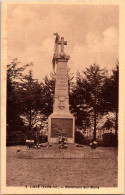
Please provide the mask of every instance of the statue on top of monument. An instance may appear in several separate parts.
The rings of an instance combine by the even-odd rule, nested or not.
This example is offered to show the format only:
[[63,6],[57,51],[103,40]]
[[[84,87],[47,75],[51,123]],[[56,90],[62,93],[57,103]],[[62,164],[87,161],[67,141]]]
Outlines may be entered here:
[[58,54],[58,42],[60,38],[59,34],[57,32],[52,34],[56,36],[55,41],[55,49],[54,54]]
[[59,34],[57,32],[52,34],[56,36],[55,41],[55,45],[53,58],[52,61],[54,74],[55,72],[55,66],[56,58],[58,54],[59,50],[58,52],[58,42],[60,38]]

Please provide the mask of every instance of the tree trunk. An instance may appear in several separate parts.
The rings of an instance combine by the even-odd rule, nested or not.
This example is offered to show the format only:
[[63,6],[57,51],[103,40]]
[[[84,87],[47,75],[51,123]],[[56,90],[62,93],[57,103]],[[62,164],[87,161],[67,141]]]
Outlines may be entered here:
[[31,127],[31,122],[32,118],[31,114],[31,110],[30,108],[30,112],[29,121],[29,130],[30,132],[32,128]]
[[96,108],[94,111],[94,128],[93,137],[93,141],[96,141]]
[[116,110],[116,117],[115,130],[116,142],[117,145],[118,143],[118,110]]
[[96,95],[97,91],[96,89],[95,91],[95,96],[94,109],[94,128],[93,137],[93,141],[96,141],[96,116],[97,118],[96,106],[97,94]]

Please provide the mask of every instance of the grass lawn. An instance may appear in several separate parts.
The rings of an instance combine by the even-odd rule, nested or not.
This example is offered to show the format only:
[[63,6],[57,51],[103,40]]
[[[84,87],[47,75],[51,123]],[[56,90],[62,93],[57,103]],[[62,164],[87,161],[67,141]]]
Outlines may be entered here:
[[[84,151],[86,155],[86,159],[44,159],[40,158],[32,159],[19,158],[17,154],[17,149],[27,150],[26,146],[12,146],[7,148],[7,186],[36,186],[34,185],[47,186],[62,187],[69,186],[69,187],[73,186],[90,187],[90,186],[97,187],[117,187],[117,176],[118,172],[117,157],[117,148],[109,148],[99,147],[95,150],[93,150],[88,146],[84,146]],[[96,154],[96,158],[91,157],[92,152]],[[98,155],[104,153],[103,157]],[[37,149],[34,151],[37,152]]]

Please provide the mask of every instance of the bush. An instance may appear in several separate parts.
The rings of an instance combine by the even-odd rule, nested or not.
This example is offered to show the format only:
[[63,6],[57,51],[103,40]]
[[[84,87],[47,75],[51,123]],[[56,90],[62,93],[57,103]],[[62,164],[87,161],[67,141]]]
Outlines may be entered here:
[[79,131],[76,131],[75,134],[75,143],[86,145],[89,145],[91,141],[91,139],[87,137],[84,137],[83,133]]
[[116,147],[118,144],[116,135],[115,135],[112,133],[105,133],[103,136],[103,145],[107,147]]
[[22,145],[26,145],[26,142],[24,141],[13,141],[9,142],[6,142],[6,146],[13,146]]
[[96,143],[98,142],[94,141],[90,143],[90,147],[93,149],[96,149],[98,144]]
[[84,143],[84,135],[81,133],[83,132],[77,131],[75,133],[75,143],[82,144]]
[[48,137],[45,135],[40,135],[39,137],[39,141],[42,143],[44,143],[48,141]]
[[98,144],[98,147],[104,147],[104,145],[103,140],[96,139],[98,140],[96,140]]
[[20,131],[15,131],[11,132],[8,136],[7,134],[6,140],[6,144],[7,146],[12,145],[24,145],[26,138],[26,134]]
[[87,137],[84,137],[83,145],[84,144],[85,145],[89,145],[91,141],[91,139]]

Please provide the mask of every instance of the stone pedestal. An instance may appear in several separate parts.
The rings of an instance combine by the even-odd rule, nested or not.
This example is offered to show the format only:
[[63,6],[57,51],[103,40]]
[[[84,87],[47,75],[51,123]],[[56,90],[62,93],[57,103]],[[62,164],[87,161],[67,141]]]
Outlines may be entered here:
[[49,128],[48,135],[48,142],[51,143],[58,143],[59,141],[59,136],[63,136],[67,139],[67,143],[74,143],[74,134],[75,124],[75,120],[73,116],[71,115],[58,115],[57,113],[57,115],[53,113],[53,114],[49,116],[48,121],[48,130]]
[[69,103],[68,84],[68,73],[67,62],[69,58],[69,56],[66,56],[63,52],[56,58],[57,64],[56,77],[55,92],[55,96],[53,108],[53,113],[49,116],[48,121],[48,139],[49,143],[58,143],[59,141],[59,136],[63,136],[68,139],[67,140],[68,143],[74,143],[74,134],[75,124],[75,120],[72,114],[70,113],[69,108]]

